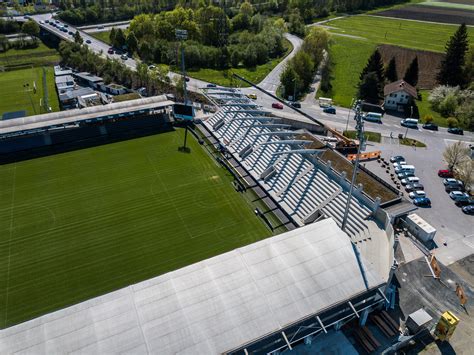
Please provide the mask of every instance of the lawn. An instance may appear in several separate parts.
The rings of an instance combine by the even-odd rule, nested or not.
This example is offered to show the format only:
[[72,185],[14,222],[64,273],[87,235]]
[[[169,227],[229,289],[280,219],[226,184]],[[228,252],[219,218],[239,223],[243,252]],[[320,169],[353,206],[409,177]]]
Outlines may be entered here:
[[408,138],[403,138],[399,140],[399,141],[401,145],[414,146],[422,148],[426,147],[426,144],[417,140]]
[[47,46],[41,42],[37,48],[27,49],[10,49],[4,53],[0,53],[0,67],[32,66],[45,66],[54,64],[58,63],[60,59],[57,51],[53,48]]
[[[334,33],[345,34],[362,37],[376,44],[391,44],[409,48],[419,49],[438,52],[444,52],[446,43],[459,26],[447,24],[438,24],[386,18],[363,15],[358,15],[335,20],[326,24],[331,27],[330,31]],[[468,26],[468,33],[470,37],[471,43],[474,43],[474,28]]]
[[333,36],[330,48],[330,55],[332,66],[331,80],[332,90],[328,92],[319,90],[317,95],[323,97],[331,97],[336,105],[347,107],[350,106],[352,98],[356,96],[356,88],[359,81],[359,76],[369,57],[376,47],[374,43],[367,41],[354,39],[345,37]]
[[254,68],[246,68],[242,67],[236,68],[232,68],[227,71],[203,68],[198,70],[188,70],[187,73],[190,77],[224,86],[243,87],[247,87],[247,84],[233,77],[232,73],[235,73],[254,83],[258,83],[264,79],[274,68],[279,63],[291,52],[293,47],[289,41],[285,39],[284,42],[287,49],[285,53],[282,57],[274,59],[262,65],[259,65]]
[[[2,114],[6,112],[26,110],[28,116],[47,112],[41,103],[39,102],[43,100],[43,68],[35,67],[35,68],[12,70],[13,71],[0,72],[0,120]],[[45,67],[46,73],[49,104],[53,111],[59,111],[59,104],[54,81],[54,71],[52,67]],[[34,91],[34,83],[36,83],[36,94]],[[26,83],[29,86],[25,87]]]
[[11,325],[182,267],[270,236],[271,232],[254,213],[252,204],[233,189],[229,174],[214,162],[194,139],[187,137],[191,154],[179,153],[177,149],[183,142],[184,132],[179,130],[157,135],[11,164],[0,166],[0,286],[0,328]]
[[110,36],[110,31],[103,31],[99,32],[89,33],[89,35],[97,39],[110,45],[111,45]]
[[[381,134],[377,132],[368,131],[364,131],[364,136],[366,140],[375,142],[380,143],[381,141]],[[348,130],[350,131],[344,131],[343,134],[345,136],[352,139],[356,139],[357,133],[357,132],[353,130]]]
[[420,95],[421,93],[422,100],[420,100],[416,101],[417,106],[419,111],[419,115],[422,122],[424,122],[424,117],[427,115],[431,115],[433,118],[433,123],[438,124],[436,125],[447,127],[446,118],[442,117],[439,113],[431,109],[430,104],[428,101],[428,97],[430,92],[427,90],[420,90]]

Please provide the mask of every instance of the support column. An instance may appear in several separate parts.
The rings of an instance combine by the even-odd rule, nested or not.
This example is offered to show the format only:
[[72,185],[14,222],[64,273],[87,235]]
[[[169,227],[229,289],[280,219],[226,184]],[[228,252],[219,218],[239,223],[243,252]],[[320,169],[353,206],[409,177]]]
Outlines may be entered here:
[[342,326],[342,322],[341,321],[337,321],[334,325],[334,327],[335,331],[339,331],[340,330]]
[[304,344],[307,345],[311,345],[312,343],[312,339],[314,338],[310,335],[304,338]]
[[360,315],[359,322],[360,327],[361,326],[365,326],[368,317],[369,311],[369,309],[365,309],[365,311],[364,309]]
[[52,145],[52,142],[51,137],[49,133],[45,133],[44,135],[43,133],[44,144],[47,145]]

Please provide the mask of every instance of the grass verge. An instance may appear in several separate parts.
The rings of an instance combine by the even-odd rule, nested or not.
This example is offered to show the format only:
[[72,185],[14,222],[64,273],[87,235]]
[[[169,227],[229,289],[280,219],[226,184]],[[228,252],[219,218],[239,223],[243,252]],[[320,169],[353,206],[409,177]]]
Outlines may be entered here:
[[422,148],[427,147],[425,146],[427,145],[422,142],[418,141],[414,139],[406,138],[401,138],[403,139],[399,139],[399,143],[403,145],[412,146],[414,146]]
[[[3,113],[15,111],[26,110],[28,115],[38,114],[47,112],[42,104],[44,96],[43,85],[43,68],[32,68],[15,70],[4,72],[0,72],[0,120]],[[59,103],[54,81],[54,71],[52,67],[46,67],[46,73],[48,96],[49,105],[53,111],[59,111]],[[33,90],[36,83],[36,92]]]
[[50,65],[58,63],[60,59],[57,51],[53,48],[47,47],[44,43],[40,43],[37,48],[27,49],[10,49],[6,52],[0,53],[0,67],[6,67],[6,68],[18,66],[43,66]]
[[91,36],[101,41],[110,45],[111,45],[110,36],[110,31],[100,31],[102,32],[87,33]]
[[233,77],[232,73],[235,73],[254,83],[258,83],[264,79],[274,68],[277,65],[291,52],[293,48],[290,42],[285,39],[285,46],[287,49],[285,53],[282,57],[274,59],[262,65],[259,65],[253,68],[246,68],[240,67],[236,68],[232,68],[227,71],[212,69],[207,69],[205,68],[197,70],[188,70],[187,73],[190,77],[223,86],[240,87],[247,87],[247,84]]
[[[365,139],[369,141],[380,143],[381,141],[381,134],[377,132],[367,131],[365,131],[364,134]],[[356,136],[357,132],[352,130],[348,130],[350,131],[345,131],[343,132],[344,136],[345,136],[352,139],[356,139]]]
[[188,139],[191,154],[180,153],[177,149],[183,142],[185,131],[179,130],[152,136],[11,164],[0,166],[0,275],[4,276],[0,288],[0,327],[9,326],[126,286],[182,267],[270,236],[270,232],[259,218],[254,215],[253,208],[232,186],[229,174],[212,160],[194,139]]

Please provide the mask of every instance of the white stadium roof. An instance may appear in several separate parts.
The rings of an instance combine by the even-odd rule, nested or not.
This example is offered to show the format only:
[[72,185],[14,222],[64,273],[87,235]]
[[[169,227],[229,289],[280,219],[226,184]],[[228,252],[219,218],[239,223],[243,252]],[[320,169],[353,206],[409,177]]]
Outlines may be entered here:
[[31,353],[49,354],[74,352],[91,354],[96,353],[209,354],[218,354],[229,351],[276,332],[282,332],[284,328],[301,320],[313,316],[355,296],[384,285],[384,281],[367,263],[363,266],[368,284],[366,288],[349,236],[343,233],[332,219],[326,219],[298,229],[249,245],[105,295],[0,331],[0,354]]

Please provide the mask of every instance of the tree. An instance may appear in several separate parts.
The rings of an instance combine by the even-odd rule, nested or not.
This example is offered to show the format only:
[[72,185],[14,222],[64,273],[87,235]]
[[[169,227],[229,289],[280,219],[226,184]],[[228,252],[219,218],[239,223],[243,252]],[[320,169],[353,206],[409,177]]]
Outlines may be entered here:
[[112,28],[109,34],[109,39],[111,44],[114,45],[114,44],[116,40],[116,32],[115,27],[112,27]]
[[298,77],[302,80],[302,84],[305,89],[312,81],[315,65],[311,58],[311,56],[302,50],[297,52],[295,56],[291,59],[291,64],[298,75]]
[[473,83],[474,81],[474,45],[470,45],[470,47],[465,60],[465,67],[464,71],[465,71],[466,82],[469,83]]
[[404,81],[413,86],[416,87],[418,80],[419,71],[418,60],[417,56],[416,55],[407,69],[403,78]]
[[74,37],[74,42],[78,44],[83,44],[83,39],[79,32],[80,31],[76,31],[74,34],[73,39]]
[[323,60],[324,52],[328,50],[329,42],[329,33],[325,28],[315,26],[311,28],[308,34],[305,38],[303,42],[302,49],[311,56],[312,59],[316,66]]
[[456,168],[456,174],[458,178],[459,179],[463,182],[466,189],[466,190],[470,191],[472,186],[474,186],[474,160],[471,159],[470,160],[468,156],[467,158],[459,163]]
[[126,43],[126,40],[125,35],[122,29],[120,28],[116,30],[115,37],[115,43],[111,43],[117,48],[123,48]]
[[25,22],[24,22],[21,28],[21,31],[24,33],[29,35],[33,37],[38,37],[40,32],[40,28],[38,24],[35,21],[29,20]]
[[449,169],[452,170],[456,169],[459,165],[468,159],[470,159],[470,149],[464,142],[458,141],[453,144],[446,147],[445,151],[443,153],[443,157],[448,166]]
[[362,79],[359,84],[358,89],[358,98],[370,103],[378,104],[382,98],[382,90],[383,90],[381,82],[380,82],[376,72],[368,72]]
[[364,76],[368,73],[371,72],[375,72],[377,79],[381,86],[384,82],[385,81],[383,61],[379,51],[376,49],[373,53],[369,58],[366,65],[362,71],[360,75],[360,80],[363,80]]
[[456,116],[462,125],[462,126],[471,131],[474,131],[474,100],[469,100],[464,103],[464,104],[459,106],[455,113]]
[[133,53],[137,50],[138,46],[138,41],[133,31],[130,31],[126,39],[126,44],[130,52]]
[[398,79],[396,64],[396,60],[395,57],[392,57],[388,65],[385,70],[385,75],[386,79],[389,83],[397,81]]
[[437,79],[440,84],[452,86],[456,86],[458,85],[462,87],[466,84],[466,79],[464,75],[464,67],[466,55],[468,48],[468,37],[466,25],[462,24],[448,41],[446,45],[446,55],[441,64]]
[[[298,96],[299,91],[302,86],[302,81],[294,69],[290,62],[285,68],[281,74],[280,78],[281,84],[283,88],[285,98],[294,95]],[[293,96],[293,100],[297,100],[294,98]]]

